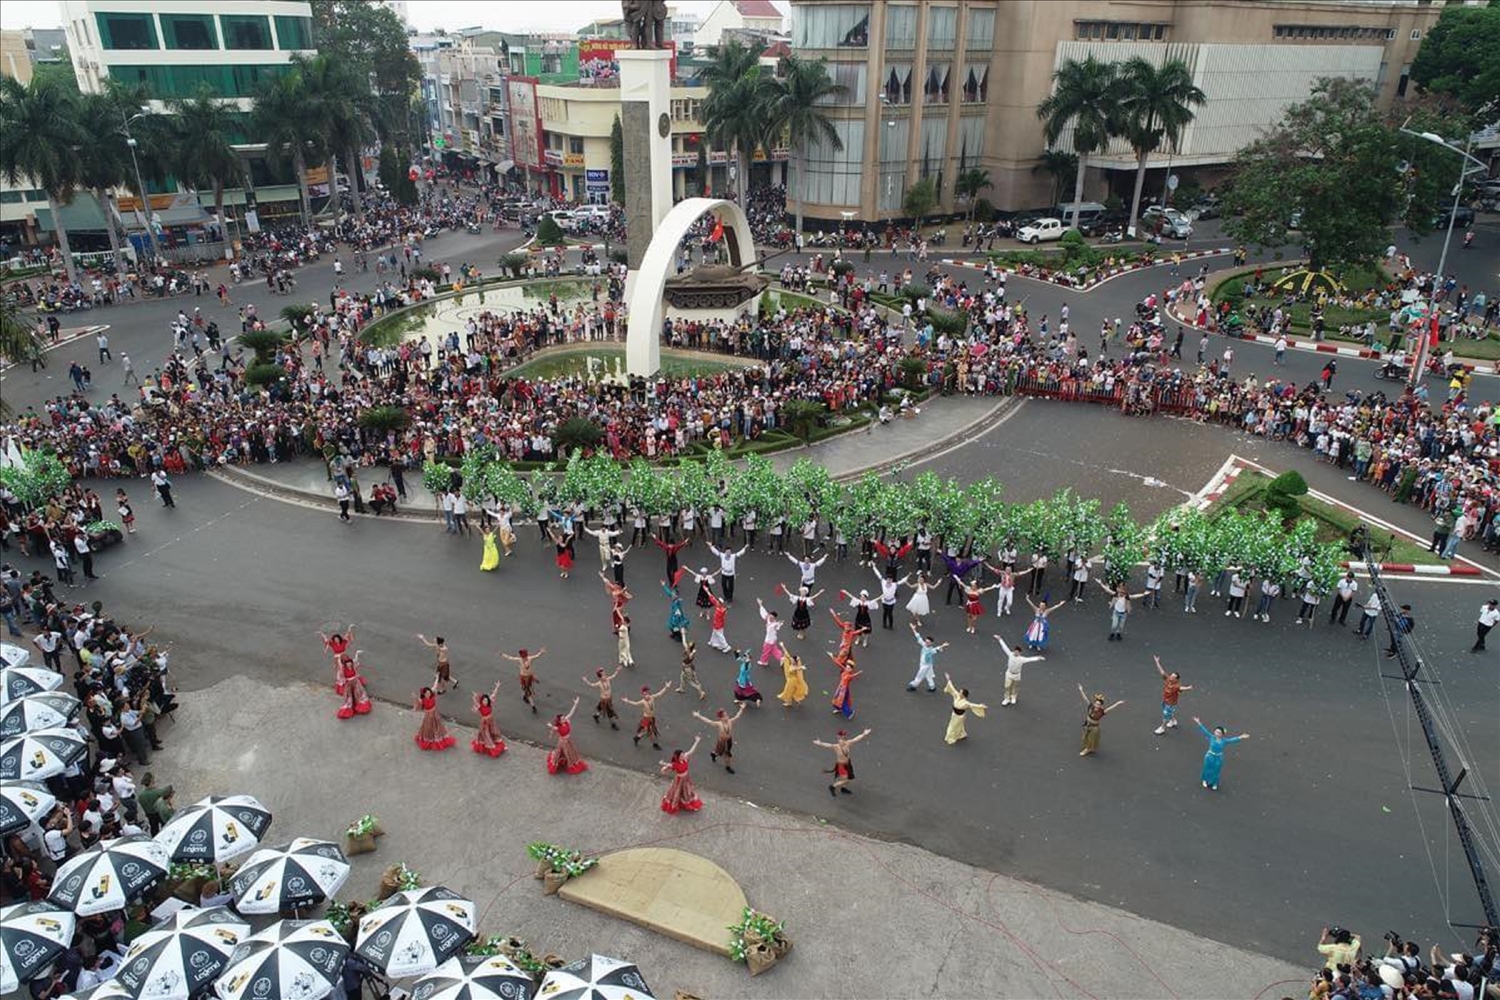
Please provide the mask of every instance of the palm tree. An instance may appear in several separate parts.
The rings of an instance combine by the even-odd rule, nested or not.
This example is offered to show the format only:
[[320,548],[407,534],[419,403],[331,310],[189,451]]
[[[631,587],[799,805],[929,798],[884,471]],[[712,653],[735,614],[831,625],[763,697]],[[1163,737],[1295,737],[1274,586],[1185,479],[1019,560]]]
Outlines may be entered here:
[[117,264],[121,263],[119,234],[116,224],[121,217],[113,189],[127,182],[133,172],[125,143],[119,134],[122,119],[120,105],[108,94],[87,94],[77,100],[77,122],[82,133],[94,139],[82,145],[78,151],[79,183],[93,194],[104,213],[106,230],[112,254]]
[[[18,307],[11,303],[0,300],[0,359],[6,359],[17,364],[31,360],[41,354],[43,344],[39,330],[22,316]],[[0,408],[9,413],[9,407],[5,400],[0,399]]]
[[1183,129],[1196,117],[1193,108],[1206,103],[1206,95],[1193,81],[1191,71],[1183,61],[1173,58],[1157,68],[1142,57],[1134,57],[1125,63],[1121,75],[1126,90],[1121,105],[1125,133],[1137,157],[1137,170],[1129,220],[1129,232],[1135,229],[1149,155],[1165,144],[1175,149],[1179,144]]
[[970,168],[961,172],[955,181],[955,190],[956,194],[967,199],[969,220],[973,219],[979,192],[993,186],[988,170],[980,168]]
[[1032,171],[1045,170],[1053,177],[1053,185],[1051,203],[1055,205],[1061,202],[1063,189],[1072,184],[1078,168],[1078,156],[1074,153],[1060,150],[1048,149],[1042,153]]
[[1053,93],[1038,106],[1037,115],[1044,123],[1044,135],[1049,146],[1053,146],[1068,128],[1072,127],[1072,147],[1080,159],[1074,183],[1073,209],[1070,227],[1076,229],[1088,156],[1105,148],[1112,137],[1119,133],[1118,69],[1116,64],[1103,62],[1091,55],[1082,61],[1069,59],[1055,72]]
[[795,232],[802,232],[804,189],[805,184],[804,167],[807,145],[814,143],[826,146],[836,153],[843,151],[843,144],[833,123],[821,109],[828,100],[843,94],[847,88],[833,82],[827,71],[826,59],[810,60],[788,55],[782,62],[782,77],[773,82],[773,94],[770,112],[770,132],[777,134],[785,133],[791,153],[794,177],[795,207]]
[[[342,156],[350,185],[356,218],[362,218],[362,208],[359,197],[359,154],[361,149],[373,141],[376,133],[374,121],[366,109],[369,105],[369,85],[362,83],[349,68],[349,64],[326,55],[319,55],[300,64],[325,131],[327,151],[331,168],[333,159]],[[330,193],[337,215],[342,209],[333,172],[330,168]]]
[[275,158],[289,156],[297,178],[303,219],[306,225],[312,225],[312,214],[306,167],[308,154],[321,155],[322,142],[318,109],[311,100],[310,89],[295,59],[293,66],[257,87],[251,128],[267,143],[268,154]]
[[0,131],[10,139],[0,144],[0,172],[11,185],[21,185],[24,179],[40,187],[45,193],[68,280],[75,283],[77,273],[61,211],[62,206],[70,202],[79,183],[79,167],[76,153],[89,139],[78,126],[76,107],[70,95],[57,84],[43,80],[24,88],[10,77],[0,81]]
[[169,107],[171,117],[171,171],[178,179],[196,190],[201,184],[210,184],[213,190],[215,214],[221,227],[225,227],[224,194],[227,183],[243,176],[244,164],[232,146],[239,127],[235,114],[227,105],[215,98],[211,89],[203,83],[191,99],[172,101]]
[[735,156],[738,178],[736,194],[743,208],[748,206],[749,162],[755,146],[767,140],[770,119],[769,108],[773,84],[759,63],[760,47],[750,48],[736,39],[716,49],[714,61],[700,72],[699,78],[709,89],[708,96],[702,101],[700,112],[709,139]]

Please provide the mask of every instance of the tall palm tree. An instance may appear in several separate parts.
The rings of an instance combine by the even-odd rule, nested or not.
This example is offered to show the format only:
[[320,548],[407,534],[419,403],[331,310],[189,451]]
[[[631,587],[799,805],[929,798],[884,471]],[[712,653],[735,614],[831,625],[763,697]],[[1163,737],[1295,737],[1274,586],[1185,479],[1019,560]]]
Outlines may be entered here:
[[1069,59],[1055,72],[1053,93],[1038,106],[1037,114],[1044,124],[1044,135],[1049,146],[1053,146],[1067,129],[1072,128],[1072,147],[1080,159],[1074,184],[1073,209],[1070,227],[1076,230],[1078,223],[1078,207],[1082,200],[1083,183],[1088,157],[1106,147],[1112,137],[1120,132],[1117,64],[1104,62],[1090,55],[1082,61]]
[[1051,203],[1055,205],[1062,201],[1062,192],[1065,187],[1072,184],[1078,167],[1078,158],[1075,153],[1052,149],[1048,149],[1042,153],[1032,171],[1043,170],[1052,175],[1053,183]]
[[70,202],[79,183],[77,150],[88,141],[78,124],[76,106],[70,94],[54,83],[43,80],[24,88],[10,77],[0,81],[0,132],[9,138],[0,144],[0,171],[10,185],[20,185],[25,178],[45,192],[68,280],[75,283],[77,273],[61,211],[62,206]]
[[785,134],[790,148],[794,176],[795,232],[802,231],[806,148],[812,142],[825,146],[837,154],[845,148],[834,124],[821,108],[827,101],[846,92],[846,87],[831,81],[825,59],[810,60],[788,55],[782,62],[782,77],[772,83],[769,130],[774,135]]
[[204,83],[190,99],[173,100],[169,106],[171,118],[171,170],[179,180],[195,189],[204,184],[212,185],[215,213],[221,227],[225,227],[224,194],[227,184],[243,176],[244,164],[232,146],[240,127],[236,113],[214,96],[211,89]]
[[749,161],[755,147],[765,139],[769,131],[769,109],[773,83],[759,63],[760,47],[748,47],[736,39],[717,48],[713,61],[700,72],[699,78],[710,90],[701,105],[700,112],[708,139],[734,155],[738,177],[736,193],[742,207],[748,207]]
[[993,186],[988,170],[980,168],[970,168],[961,172],[955,181],[955,193],[968,201],[968,217],[972,221],[977,203],[979,192]]
[[108,94],[86,94],[77,101],[77,120],[80,130],[93,140],[83,144],[78,151],[79,183],[93,194],[105,215],[105,227],[112,254],[117,264],[121,263],[119,234],[116,223],[121,217],[114,193],[116,187],[126,183],[133,173],[127,147],[119,134],[122,119],[120,105]]
[[[350,64],[326,55],[319,55],[300,64],[325,131],[330,167],[335,158],[342,157],[349,180],[356,218],[362,218],[358,174],[360,150],[374,140],[376,132],[373,117],[367,109],[371,106],[368,83],[360,80],[349,68]],[[330,194],[337,214],[342,210],[335,179],[330,168]]]
[[289,158],[293,166],[299,189],[302,216],[305,224],[310,226],[313,218],[307,176],[307,160],[309,156],[320,157],[323,146],[319,110],[310,98],[310,90],[301,69],[294,59],[293,66],[257,87],[251,128],[267,145],[267,151],[274,159]]
[[1165,144],[1176,150],[1184,129],[1195,117],[1194,108],[1206,103],[1206,95],[1193,81],[1191,71],[1183,61],[1173,58],[1157,68],[1142,57],[1134,57],[1124,64],[1121,74],[1124,90],[1121,106],[1125,134],[1137,156],[1137,170],[1129,220],[1129,230],[1135,230],[1149,155]]
[[[7,301],[0,301],[0,358],[18,364],[32,359],[41,353],[43,344],[41,336],[37,328],[22,315],[18,307]],[[10,409],[6,400],[0,398],[0,412],[9,413]]]

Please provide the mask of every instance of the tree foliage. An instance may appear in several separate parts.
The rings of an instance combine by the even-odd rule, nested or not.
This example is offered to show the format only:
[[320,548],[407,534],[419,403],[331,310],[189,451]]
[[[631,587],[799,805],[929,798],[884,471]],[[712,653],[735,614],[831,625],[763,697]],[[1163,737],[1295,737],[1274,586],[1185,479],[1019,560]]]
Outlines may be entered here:
[[411,49],[404,25],[391,9],[367,0],[311,0],[315,36],[318,50],[346,68],[350,74],[361,80],[369,79],[373,82],[372,103],[369,116],[381,139],[395,141],[403,155],[410,154],[410,106],[421,77],[421,69]]
[[1237,156],[1225,203],[1226,231],[1235,239],[1263,248],[1287,245],[1293,213],[1299,214],[1298,230],[1313,270],[1330,269],[1336,271],[1376,261],[1390,241],[1388,227],[1400,220],[1418,235],[1430,231],[1440,207],[1440,193],[1457,175],[1456,157],[1431,143],[1401,135],[1375,108],[1373,91],[1361,82],[1337,78],[1318,80],[1309,99],[1288,108],[1279,124]]
[[774,135],[784,134],[789,145],[796,176],[793,183],[795,210],[795,230],[800,232],[802,227],[806,168],[806,150],[809,145],[818,145],[836,153],[843,153],[844,145],[833,122],[824,110],[830,99],[844,95],[846,88],[832,80],[828,73],[826,61],[787,56],[782,60],[780,76],[773,80],[769,90],[768,133]]
[[937,193],[934,178],[921,178],[906,189],[902,203],[903,212],[914,219],[919,228],[923,218],[937,206]]
[[378,175],[383,186],[399,204],[408,206],[415,205],[418,199],[415,183],[410,178],[407,167],[403,164],[395,147],[391,144],[384,144],[381,149],[378,164]]
[[624,147],[622,122],[618,114],[614,117],[609,138],[610,168],[610,183],[611,199],[615,204],[623,206],[625,202],[624,173]]
[[1071,145],[1079,160],[1079,169],[1075,172],[1073,204],[1070,226],[1076,230],[1088,155],[1104,150],[1111,138],[1122,133],[1120,72],[1119,64],[1102,61],[1091,55],[1081,61],[1069,59],[1053,74],[1054,91],[1037,107],[1037,115],[1043,122],[1044,136],[1049,147],[1054,146],[1066,131],[1071,130]]
[[1411,68],[1411,79],[1424,91],[1453,97],[1475,112],[1500,98],[1500,7],[1491,4],[1481,7],[1449,5],[1424,38]]
[[1180,59],[1167,60],[1159,68],[1140,56],[1126,61],[1120,73],[1126,90],[1120,106],[1122,130],[1137,156],[1137,171],[1129,219],[1129,229],[1135,229],[1148,158],[1164,146],[1175,150],[1180,143],[1182,132],[1195,116],[1194,108],[1206,103],[1206,95],[1193,81],[1192,70]]

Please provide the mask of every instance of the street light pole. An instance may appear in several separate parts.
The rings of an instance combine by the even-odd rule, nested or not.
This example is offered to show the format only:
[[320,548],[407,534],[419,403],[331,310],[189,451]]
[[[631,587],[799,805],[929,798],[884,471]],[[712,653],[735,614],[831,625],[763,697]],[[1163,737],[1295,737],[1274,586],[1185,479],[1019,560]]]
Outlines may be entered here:
[[152,222],[149,198],[142,177],[136,153],[137,141],[130,133],[129,126],[133,122],[147,115],[143,112],[126,118],[122,113],[122,132],[130,152],[147,235],[154,257],[159,259],[161,255],[160,247]]
[[[1460,155],[1467,163],[1462,164],[1460,174],[1454,189],[1452,202],[1436,275],[1432,299],[1432,311],[1436,313],[1438,285],[1443,281],[1446,262],[1457,213],[1461,201],[1464,182],[1468,175],[1476,170],[1487,170],[1488,166],[1471,155],[1472,132],[1467,138],[1462,150],[1433,132],[1417,132],[1401,127],[1400,132],[1433,143]],[[1430,339],[1430,330],[1423,330],[1419,336],[1411,384],[1413,388],[1419,385],[1425,370]]]

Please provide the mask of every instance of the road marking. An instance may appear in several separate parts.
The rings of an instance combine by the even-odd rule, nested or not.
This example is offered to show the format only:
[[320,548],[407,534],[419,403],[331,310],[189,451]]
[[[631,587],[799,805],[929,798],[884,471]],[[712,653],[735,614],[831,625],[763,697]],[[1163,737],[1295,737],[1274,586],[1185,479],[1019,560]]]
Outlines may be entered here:
[[[227,518],[242,511],[260,500],[261,496],[253,496],[251,499],[192,528],[183,535],[179,535],[135,557],[113,567],[113,570],[120,570],[143,561],[201,531],[205,528],[210,527]],[[110,572],[100,573],[101,578],[108,577]]]
[[978,441],[1000,427],[1021,411],[1027,401],[1025,398],[1019,398],[1015,406],[1003,415],[989,424],[975,435],[956,442],[934,453],[910,461],[904,464],[903,468],[909,468],[929,463],[944,456]]

